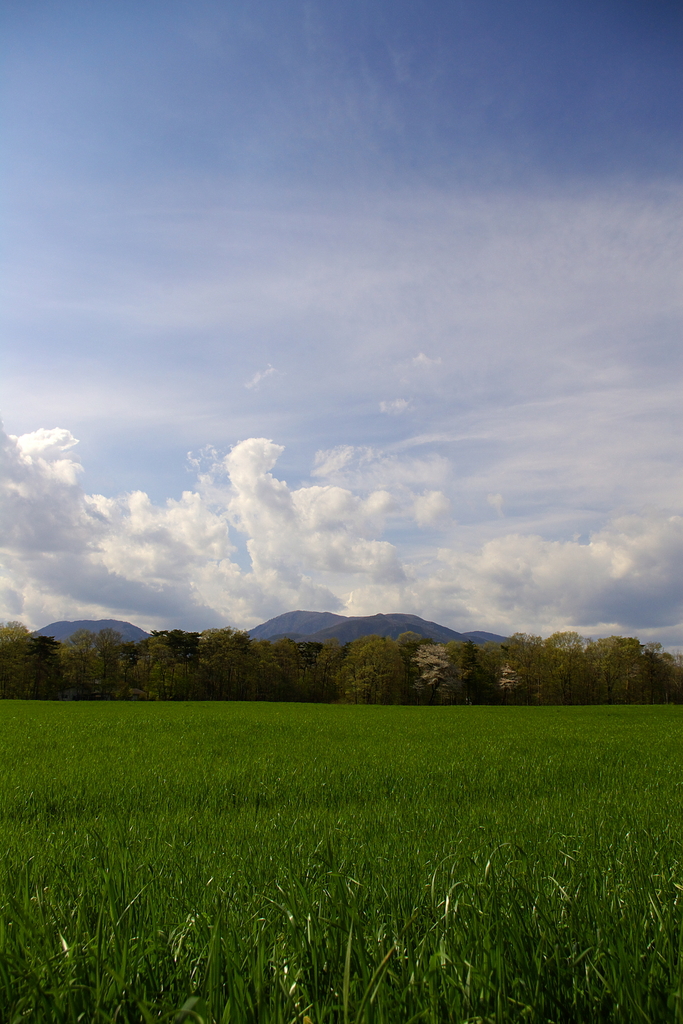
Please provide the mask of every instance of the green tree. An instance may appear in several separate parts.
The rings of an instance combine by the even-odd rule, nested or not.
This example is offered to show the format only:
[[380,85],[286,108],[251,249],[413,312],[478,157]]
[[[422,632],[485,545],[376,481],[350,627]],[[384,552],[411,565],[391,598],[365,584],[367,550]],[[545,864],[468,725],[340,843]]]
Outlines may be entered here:
[[640,674],[641,652],[641,644],[636,638],[614,635],[587,642],[585,651],[587,664],[591,679],[593,702],[612,704],[633,702],[638,689],[637,682]]
[[137,682],[136,673],[137,667],[141,660],[142,652],[141,647],[133,641],[123,641],[120,646],[119,670],[121,675],[124,694]]
[[302,670],[302,660],[299,648],[295,641],[286,637],[271,642],[276,675],[274,680],[276,690],[275,699],[284,700],[296,700],[300,695],[299,683]]
[[489,641],[478,647],[478,670],[480,690],[480,701],[487,704],[508,703],[516,703],[518,698],[519,680],[517,676],[515,686],[506,690],[501,684],[504,667],[507,663],[505,653],[499,643]]
[[97,668],[97,658],[95,645],[96,637],[95,633],[84,628],[73,633],[62,646],[60,651],[64,678],[67,685],[73,687],[83,695],[91,693],[95,684]]
[[523,704],[530,705],[542,703],[543,667],[543,639],[539,636],[522,633],[515,633],[500,647],[508,663],[519,679],[519,695]]
[[43,699],[56,697],[61,677],[59,653],[62,644],[53,637],[40,635],[30,637],[28,641],[28,657],[30,668],[30,696],[35,699]]
[[225,628],[204,630],[199,637],[199,660],[202,691],[208,699],[217,699],[244,700],[256,695],[251,692],[253,686],[258,680],[256,652],[248,632]]
[[119,660],[121,656],[123,638],[121,633],[110,628],[102,629],[96,636],[94,643],[95,649],[99,658],[99,668],[101,684],[101,689],[106,692],[112,691],[119,677]]
[[171,630],[153,630],[148,642],[148,649],[152,657],[153,669],[151,677],[152,683],[161,699],[188,699],[196,695],[194,685],[199,656],[199,646],[200,634],[196,632],[188,632],[178,629]]
[[333,638],[325,641],[316,661],[316,688],[317,700],[328,702],[335,702],[342,696],[342,671],[345,654],[344,648],[340,644],[338,640]]
[[596,640],[587,640],[585,648],[585,655],[588,678],[589,703],[605,703],[610,704],[629,702],[634,678],[638,673],[638,666],[641,654],[641,646],[638,640],[634,638],[614,635]]
[[401,689],[401,703],[409,705],[420,701],[420,691],[416,684],[419,679],[420,672],[414,659],[417,652],[424,645],[429,646],[435,643],[432,639],[421,635],[413,631],[407,631],[399,635],[397,641],[404,668]]
[[582,673],[585,664],[584,653],[584,640],[578,633],[571,631],[554,633],[544,641],[543,648],[544,673],[551,701],[569,705],[575,703],[582,678]]
[[371,635],[353,641],[347,645],[347,652],[342,671],[345,698],[350,703],[373,704],[391,704],[400,702],[401,684],[403,673],[403,664],[398,643],[390,638]]
[[298,698],[302,700],[316,702],[320,699],[319,692],[317,667],[319,658],[323,648],[323,643],[312,641],[297,642],[297,647],[299,655],[299,665]]
[[24,687],[29,647],[30,634],[28,630],[22,623],[15,621],[9,621],[0,625],[0,699],[21,697],[25,696]]
[[667,660],[663,655],[662,643],[654,642],[647,642],[642,646],[641,663],[641,702],[651,704],[663,702],[667,691],[667,685],[670,674],[670,666]]
[[683,652],[679,651],[673,654],[668,654],[668,660],[670,665],[669,688],[670,699],[676,703],[683,703]]
[[496,703],[499,698],[498,683],[500,660],[498,648],[495,644],[495,652],[487,650],[470,640],[465,641],[452,641],[447,644],[446,648],[453,663],[457,666],[462,684],[462,693],[465,704]]

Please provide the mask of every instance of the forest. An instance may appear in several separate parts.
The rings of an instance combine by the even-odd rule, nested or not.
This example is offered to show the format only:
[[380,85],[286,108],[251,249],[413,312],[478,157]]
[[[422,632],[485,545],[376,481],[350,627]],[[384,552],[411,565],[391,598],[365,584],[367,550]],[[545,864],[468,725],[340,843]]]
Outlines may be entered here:
[[336,641],[298,643],[290,639],[252,640],[247,632],[228,628],[189,632],[178,629],[156,631],[139,642],[126,641],[113,629],[76,631],[65,643],[48,636],[34,636],[19,621],[0,625],[0,699],[79,700],[211,700],[424,705],[566,705],[683,703],[683,655],[665,652],[659,643],[640,643],[638,638],[615,636],[593,640],[570,631],[556,633],[546,638],[517,632],[504,643],[478,645],[470,641],[439,644],[407,631],[396,640],[369,635],[343,645]]

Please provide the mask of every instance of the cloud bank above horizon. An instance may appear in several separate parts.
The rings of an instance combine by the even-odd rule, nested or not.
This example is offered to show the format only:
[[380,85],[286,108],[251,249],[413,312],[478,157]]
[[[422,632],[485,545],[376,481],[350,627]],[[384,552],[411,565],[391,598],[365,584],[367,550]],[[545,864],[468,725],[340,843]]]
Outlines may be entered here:
[[[0,506],[5,570],[0,589],[4,617],[22,618],[35,628],[53,619],[116,616],[154,629],[171,624],[194,629],[229,623],[246,628],[288,609],[333,610],[356,616],[400,609],[464,629],[481,628],[503,633],[574,628],[592,635],[626,632],[677,643],[683,620],[683,516],[657,513],[623,515],[608,521],[585,542],[544,540],[540,535],[501,531],[477,547],[431,546],[412,555],[382,537],[388,526],[438,527],[453,539],[458,535],[446,496],[440,490],[416,490],[415,465],[380,452],[360,453],[355,489],[321,481],[293,489],[272,472],[284,449],[267,438],[247,438],[222,457],[205,452],[194,489],[158,507],[142,491],[111,498],[85,493],[80,484],[81,468],[73,453],[76,441],[66,429],[41,429],[21,437],[3,435]],[[355,452],[319,453],[317,479],[332,478],[353,460]],[[246,560],[239,558],[238,543],[246,546]]]

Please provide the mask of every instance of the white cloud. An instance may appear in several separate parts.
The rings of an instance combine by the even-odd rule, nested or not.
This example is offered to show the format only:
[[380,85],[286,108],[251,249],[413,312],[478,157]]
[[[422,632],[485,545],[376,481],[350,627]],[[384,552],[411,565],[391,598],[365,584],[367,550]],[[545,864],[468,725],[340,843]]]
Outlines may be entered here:
[[316,452],[314,460],[314,468],[312,471],[312,476],[320,476],[324,477],[329,476],[343,469],[354,457],[356,450],[353,446],[347,445],[343,445],[327,451],[321,450]]
[[683,517],[652,513],[612,519],[584,543],[573,541],[549,541],[534,535],[508,534],[489,541],[475,550],[443,548],[433,558],[416,560],[406,566],[406,579],[402,584],[357,586],[348,597],[347,608],[351,614],[369,614],[377,610],[408,610],[460,630],[485,629],[506,635],[518,630],[547,635],[557,630],[574,629],[591,636],[623,634],[658,640],[672,647],[683,642]]
[[382,401],[379,403],[381,412],[392,415],[399,415],[407,411],[410,406],[410,401],[403,398],[397,398],[390,401]]
[[310,570],[367,574],[373,577],[395,579],[403,575],[392,545],[368,537],[374,530],[381,530],[383,517],[392,507],[390,494],[376,491],[363,500],[348,490],[332,485],[304,487],[293,491],[270,473],[283,448],[263,438],[252,438],[235,446],[223,462],[232,486],[228,507],[232,522],[249,537],[247,545],[255,571],[279,569],[289,581],[299,574]]
[[[327,608],[341,607],[341,600],[324,580],[353,577],[386,584],[404,578],[394,546],[377,538],[397,502],[387,491],[375,489],[363,497],[331,484],[292,489],[270,473],[283,449],[269,440],[255,437],[239,444],[199,478],[196,489],[158,507],[140,490],[114,498],[85,494],[74,480],[75,464],[63,452],[77,442],[67,432],[39,431],[20,438],[4,436],[0,514],[2,523],[4,576],[0,580],[0,591],[5,597],[4,617],[24,616],[33,627],[55,617],[130,617],[148,626],[166,622],[209,625],[221,621],[252,624],[261,617],[294,605]],[[246,535],[251,567],[245,572],[232,559],[231,528]]]
[[626,631],[680,631],[683,618],[683,517],[652,512],[615,518],[590,536],[588,542],[546,540],[540,537],[509,534],[487,542],[479,551],[465,554],[443,551],[440,557],[457,581],[458,600],[465,600],[472,616],[496,619],[500,628],[548,632],[561,628],[576,628],[589,632],[604,633]]
[[[284,448],[265,438],[251,438],[236,444],[224,458],[206,450],[211,463],[191,491],[157,506],[140,490],[114,498],[85,494],[79,483],[80,466],[71,452],[76,442],[68,431],[40,430],[20,437],[2,436],[0,487],[0,533],[3,539],[0,579],[0,618],[22,618],[33,628],[57,618],[106,617],[128,618],[146,627],[172,624],[194,629],[224,622],[246,626],[293,607],[345,610],[351,614],[404,610],[459,628],[487,628],[504,634],[519,629],[545,633],[566,627],[592,634],[626,632],[680,644],[683,640],[683,516],[652,511],[609,518],[583,542],[511,531],[481,540],[452,522],[448,497],[441,488],[411,490],[414,466],[395,455],[343,448],[320,454],[316,464],[333,476],[356,466],[363,488],[344,486],[335,480],[292,488],[272,472]],[[398,524],[448,528],[448,544],[440,550],[397,546],[382,538],[384,530]],[[250,564],[245,568],[237,563],[238,536],[244,536]],[[367,487],[389,468],[390,485]]]
[[419,456],[406,456],[402,454],[402,446],[396,446],[398,451],[388,451],[365,446],[342,446],[329,450],[321,450],[316,453],[314,467],[310,475],[361,491],[377,488],[388,488],[395,492],[408,492],[412,501],[412,487],[433,487],[442,485],[452,477],[451,463],[446,457],[432,452]]
[[[78,440],[67,430],[58,428],[50,429],[42,428],[36,431],[12,438],[16,443],[21,461],[27,467],[34,466],[44,475],[69,484],[75,484],[82,469],[81,464],[65,454],[77,444]],[[34,473],[33,480],[37,479]]]
[[430,369],[441,364],[441,357],[431,358],[427,356],[424,352],[420,352],[417,356],[412,359],[413,366],[422,369]]
[[503,518],[503,496],[499,493],[489,493],[486,499],[489,505],[495,509],[499,517]]
[[418,526],[423,527],[436,525],[445,520],[451,510],[451,504],[447,497],[440,491],[428,491],[416,498],[413,505],[414,518]]
[[258,386],[261,381],[276,373],[275,368],[269,363],[265,369],[257,371],[244,385],[246,389],[252,389]]

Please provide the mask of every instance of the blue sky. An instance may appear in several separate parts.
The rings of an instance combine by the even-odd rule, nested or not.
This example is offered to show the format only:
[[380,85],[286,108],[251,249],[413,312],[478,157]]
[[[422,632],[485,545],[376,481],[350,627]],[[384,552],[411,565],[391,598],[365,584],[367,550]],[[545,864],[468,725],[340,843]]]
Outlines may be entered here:
[[2,286],[3,547],[0,617],[38,626],[57,618],[118,616],[149,626],[249,625],[296,606],[363,614],[406,610],[461,628],[627,632],[683,646],[680,279],[681,149],[681,10],[675,3],[154,3],[21,2],[2,5]]

